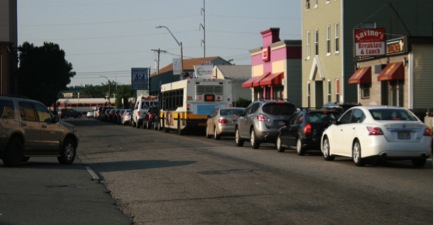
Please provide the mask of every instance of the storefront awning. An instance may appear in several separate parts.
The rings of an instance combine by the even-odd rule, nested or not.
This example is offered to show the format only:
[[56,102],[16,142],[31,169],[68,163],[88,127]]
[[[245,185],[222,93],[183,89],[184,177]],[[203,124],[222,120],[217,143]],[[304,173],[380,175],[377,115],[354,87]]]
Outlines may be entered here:
[[348,83],[351,84],[372,83],[371,82],[371,67],[369,66],[370,67],[365,67],[357,69],[357,71],[349,78]]
[[266,73],[266,74],[259,76],[253,77],[243,83],[242,84],[242,88],[249,88],[259,86],[259,82],[270,74],[271,73]]
[[400,63],[393,63],[389,64],[382,70],[378,76],[378,81],[400,80],[404,80],[404,67],[402,62],[398,62]]
[[261,80],[259,83],[260,86],[269,85],[282,85],[283,73],[274,73],[270,75]]

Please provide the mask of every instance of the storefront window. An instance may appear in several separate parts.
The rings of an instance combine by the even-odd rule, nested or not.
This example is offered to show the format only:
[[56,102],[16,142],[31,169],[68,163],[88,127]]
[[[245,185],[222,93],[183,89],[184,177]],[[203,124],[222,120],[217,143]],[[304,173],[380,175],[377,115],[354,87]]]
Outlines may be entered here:
[[371,84],[360,84],[361,98],[364,99],[369,99],[370,97],[370,89]]

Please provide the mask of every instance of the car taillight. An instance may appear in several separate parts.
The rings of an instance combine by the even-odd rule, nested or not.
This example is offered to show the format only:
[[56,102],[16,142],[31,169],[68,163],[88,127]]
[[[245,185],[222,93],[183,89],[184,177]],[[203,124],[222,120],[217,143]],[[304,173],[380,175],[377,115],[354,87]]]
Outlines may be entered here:
[[305,125],[304,130],[304,135],[307,136],[311,134],[312,132],[312,127],[310,123],[309,123]]
[[138,116],[142,115],[141,114],[140,110],[139,112],[138,110]]
[[149,119],[152,119],[153,117],[153,115],[151,114],[149,114]]
[[369,132],[369,135],[384,135],[383,130],[382,132],[381,128],[375,127],[370,127],[368,126],[367,128]]
[[228,122],[229,121],[223,118],[221,118],[217,121],[221,124],[227,124]]
[[257,115],[258,122],[259,121],[266,121],[267,119],[267,117],[263,115]]
[[426,128],[424,131],[424,136],[432,136],[432,130],[430,128]]

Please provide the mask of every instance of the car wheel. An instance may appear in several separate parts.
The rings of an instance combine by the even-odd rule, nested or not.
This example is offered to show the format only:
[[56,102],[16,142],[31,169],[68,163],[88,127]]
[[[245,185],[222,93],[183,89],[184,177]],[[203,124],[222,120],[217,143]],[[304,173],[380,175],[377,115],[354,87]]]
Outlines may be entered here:
[[334,160],[334,156],[331,156],[330,153],[330,145],[329,141],[327,137],[325,137],[323,141],[322,148],[322,150],[323,156],[326,161],[330,161]]
[[250,141],[252,149],[258,149],[260,145],[260,144],[256,136],[254,129],[251,130]]
[[413,159],[411,160],[414,167],[419,168],[421,168],[425,166],[427,159],[425,158],[416,158],[418,159]]
[[353,145],[352,156],[354,162],[356,166],[364,166],[365,164],[364,159],[362,159],[361,154],[361,146],[359,142],[360,141],[355,141]]
[[239,130],[240,129],[236,128],[235,133],[235,140],[236,146],[241,147],[243,146],[244,142],[244,140],[242,139],[240,135]]
[[216,140],[220,140],[220,135],[218,135],[217,130],[218,129],[214,128],[214,139]]
[[22,162],[28,162],[30,158],[31,157],[26,156],[22,158]]
[[297,138],[296,148],[297,154],[301,156],[305,155],[306,150],[305,149],[302,145],[301,139],[299,138]]
[[76,144],[72,137],[67,137],[64,142],[63,147],[61,150],[60,155],[58,158],[58,160],[60,164],[72,164],[74,161],[76,154]]
[[276,148],[278,151],[279,152],[283,152],[285,151],[285,147],[282,146],[281,136],[280,132],[276,140]]
[[23,143],[21,139],[17,137],[12,137],[9,142],[5,150],[5,154],[3,158],[3,161],[4,165],[10,167],[19,166],[23,158]]

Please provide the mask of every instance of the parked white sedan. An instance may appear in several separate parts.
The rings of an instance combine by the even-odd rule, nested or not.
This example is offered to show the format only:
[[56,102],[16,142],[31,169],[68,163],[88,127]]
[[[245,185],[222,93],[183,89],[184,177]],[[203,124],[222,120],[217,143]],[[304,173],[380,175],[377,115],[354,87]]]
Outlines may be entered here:
[[410,111],[402,107],[380,106],[357,106],[346,111],[339,119],[336,123],[328,127],[324,132],[321,139],[321,148],[324,158],[329,161],[334,160],[335,156],[351,157],[357,166],[363,166],[367,163],[369,159],[377,158],[386,159],[410,159],[415,167],[423,167],[431,153],[432,131],[423,123]]

